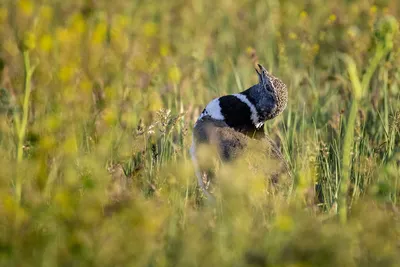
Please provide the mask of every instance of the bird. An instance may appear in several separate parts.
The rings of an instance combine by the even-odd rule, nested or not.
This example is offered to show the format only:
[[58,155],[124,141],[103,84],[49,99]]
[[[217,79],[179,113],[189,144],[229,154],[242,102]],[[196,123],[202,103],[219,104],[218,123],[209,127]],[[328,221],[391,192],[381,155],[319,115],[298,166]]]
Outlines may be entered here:
[[[196,175],[198,184],[207,198],[213,198],[209,190],[213,174],[209,167],[199,162],[199,154],[200,146],[207,145],[214,148],[215,152],[222,162],[230,162],[240,157],[249,148],[265,150],[265,152],[270,158],[278,161],[285,172],[289,172],[287,163],[276,145],[269,137],[265,135],[263,127],[265,122],[274,118],[283,112],[287,106],[288,96],[287,86],[278,78],[269,73],[261,64],[257,64],[258,68],[255,69],[257,73],[259,82],[247,89],[239,93],[221,96],[210,101],[206,106],[195,123],[193,128],[192,143],[190,152]],[[274,174],[272,179],[277,179],[277,174]]]

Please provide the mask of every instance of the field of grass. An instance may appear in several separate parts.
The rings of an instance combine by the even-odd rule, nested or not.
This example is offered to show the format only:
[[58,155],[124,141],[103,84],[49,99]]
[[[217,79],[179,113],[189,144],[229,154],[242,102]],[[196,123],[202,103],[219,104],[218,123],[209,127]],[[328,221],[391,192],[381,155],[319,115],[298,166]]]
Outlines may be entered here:
[[[400,2],[393,0],[296,0],[241,1],[223,0],[126,1],[122,0],[0,0],[0,266],[325,266],[400,266],[400,36],[399,32]],[[279,117],[266,123],[265,130],[279,145],[290,166],[293,180],[290,187],[280,190],[272,189],[245,164],[222,165],[217,173],[220,188],[216,203],[208,204],[198,189],[189,153],[194,122],[208,101],[223,94],[238,92],[258,82],[253,66],[259,62],[287,84],[289,92],[288,107]]]

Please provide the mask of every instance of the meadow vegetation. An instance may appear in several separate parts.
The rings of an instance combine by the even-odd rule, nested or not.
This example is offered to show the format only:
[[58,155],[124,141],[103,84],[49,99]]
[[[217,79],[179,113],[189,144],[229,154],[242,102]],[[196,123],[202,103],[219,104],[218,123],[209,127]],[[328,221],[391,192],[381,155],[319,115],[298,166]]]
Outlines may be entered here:
[[[231,0],[115,1],[101,0],[0,0],[0,266],[400,266],[400,37],[399,30],[400,2],[392,0],[340,0],[336,1],[308,0],[287,1]],[[265,131],[279,146],[289,164],[293,181],[281,191],[270,187],[263,176],[253,173],[248,161],[222,166],[217,171],[219,190],[216,203],[208,203],[198,189],[189,153],[193,124],[207,102],[220,95],[238,92],[256,83],[258,79],[253,67],[259,62],[287,84],[289,92],[288,108],[281,115],[265,124]]]

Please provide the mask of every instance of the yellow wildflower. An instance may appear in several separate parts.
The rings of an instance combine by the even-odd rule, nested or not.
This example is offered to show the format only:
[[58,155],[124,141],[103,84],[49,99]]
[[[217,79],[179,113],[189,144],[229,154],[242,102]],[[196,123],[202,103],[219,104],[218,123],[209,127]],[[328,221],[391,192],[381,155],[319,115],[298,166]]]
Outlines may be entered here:
[[150,64],[149,69],[150,72],[156,71],[160,64],[160,61],[157,59],[156,59]]
[[25,221],[28,217],[28,216],[25,210],[21,207],[19,205],[11,195],[7,194],[1,194],[4,195],[1,199],[0,205],[3,209],[5,214],[11,217],[11,216],[15,216],[17,213],[20,221]]
[[296,40],[298,36],[297,35],[296,33],[292,32],[289,33],[289,38],[293,40]]
[[276,218],[275,223],[276,227],[283,232],[289,232],[293,229],[294,225],[294,221],[293,220],[290,216],[284,215],[278,215]]
[[181,73],[180,69],[176,66],[175,66],[171,68],[168,73],[169,80],[175,83],[178,83],[180,81],[181,77]]
[[47,135],[49,136],[44,136],[40,141],[40,145],[41,149],[48,150],[49,150],[56,147],[57,143],[56,139],[51,135]]
[[371,16],[372,15],[376,13],[377,11],[377,7],[378,6],[374,5],[372,7],[371,5],[370,12]]
[[18,8],[21,13],[27,16],[33,15],[32,14],[34,9],[34,5],[32,1],[28,0],[19,0],[18,3]]
[[101,43],[105,40],[107,32],[107,27],[106,23],[102,22],[100,22],[100,23],[96,25],[94,32],[93,30],[92,38],[92,42],[95,44],[99,44]]
[[86,23],[82,15],[80,14],[76,14],[72,19],[72,26],[71,26],[73,30],[74,31],[80,34],[84,32],[86,29]]
[[306,19],[308,17],[308,13],[306,11],[302,11],[300,14],[300,18],[302,19]]
[[41,7],[39,13],[40,11],[40,17],[42,17],[47,20],[51,20],[53,16],[53,10],[51,6],[45,5]]
[[36,37],[33,32],[26,32],[24,35],[23,41],[23,45],[22,49],[25,50],[31,50],[35,48],[36,44]]
[[145,23],[143,28],[143,32],[145,36],[150,37],[155,36],[157,32],[157,25],[153,22],[149,22]]
[[314,54],[317,54],[319,52],[320,48],[319,44],[315,44],[312,46],[312,50]]
[[39,47],[42,51],[46,52],[50,51],[53,45],[53,43],[52,36],[48,34],[44,34],[40,39],[39,43]]
[[14,198],[7,194],[4,194],[3,198],[2,196],[2,206],[5,211],[10,214],[14,214],[16,209],[17,209],[17,203],[16,203]]
[[253,56],[256,52],[255,48],[254,48],[250,46],[246,48],[246,54],[249,56]]
[[118,119],[117,114],[113,109],[109,108],[108,108],[106,109],[105,109],[102,117],[106,124],[110,125],[114,124],[117,120]]
[[129,23],[129,17],[122,15],[117,15],[116,17],[115,26],[119,28],[125,28]]
[[71,34],[67,28],[64,28],[60,27],[56,29],[56,37],[59,42],[64,43],[69,42],[72,38]]
[[337,16],[335,14],[331,14],[329,17],[329,22],[332,23],[336,21],[337,20]]
[[58,75],[61,81],[65,82],[70,80],[73,76],[75,71],[75,69],[74,67],[70,65],[71,66],[65,66],[61,67],[61,68]]
[[160,47],[160,55],[164,57],[168,55],[169,53],[169,49],[168,45],[164,44],[161,44]]

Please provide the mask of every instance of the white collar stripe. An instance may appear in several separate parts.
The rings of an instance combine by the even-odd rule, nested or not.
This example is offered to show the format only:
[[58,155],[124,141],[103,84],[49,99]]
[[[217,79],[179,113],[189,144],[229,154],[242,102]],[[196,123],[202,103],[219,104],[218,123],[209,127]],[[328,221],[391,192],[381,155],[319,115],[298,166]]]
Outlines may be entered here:
[[241,94],[234,94],[232,95],[238,98],[238,99],[244,103],[250,108],[251,114],[251,119],[253,123],[256,127],[257,128],[261,127],[263,124],[263,122],[259,122],[258,112],[257,111],[255,107],[248,99],[245,95]]

